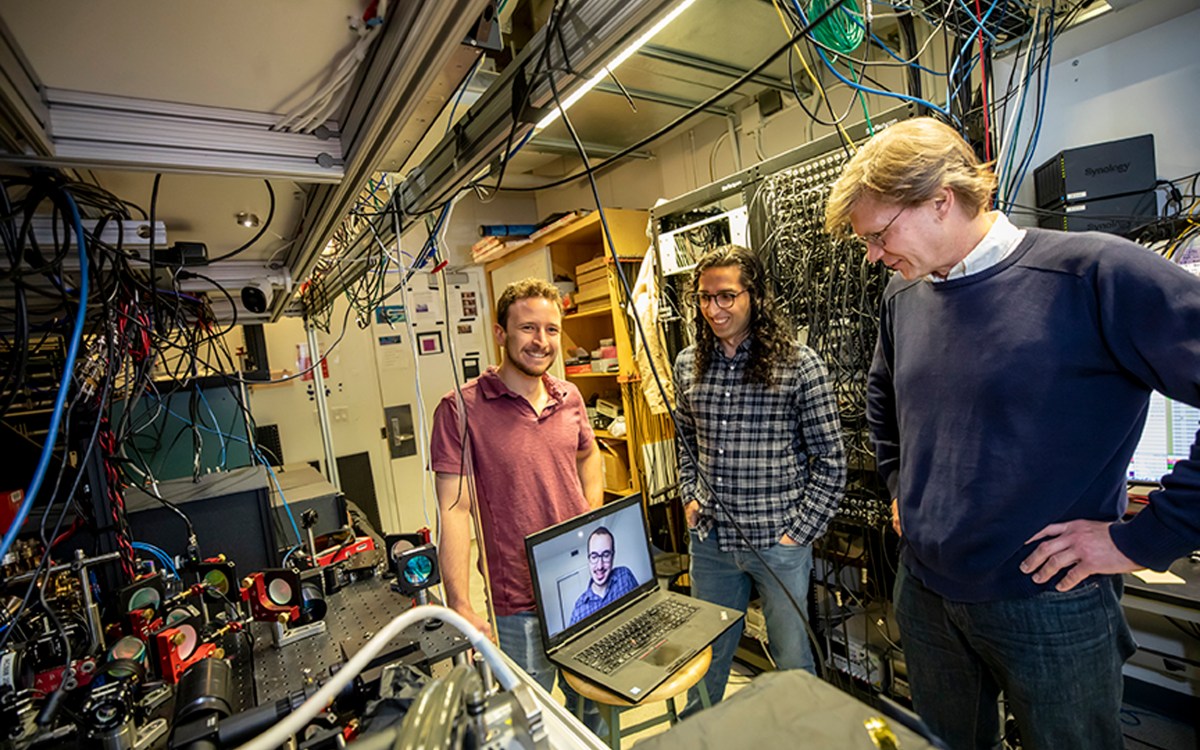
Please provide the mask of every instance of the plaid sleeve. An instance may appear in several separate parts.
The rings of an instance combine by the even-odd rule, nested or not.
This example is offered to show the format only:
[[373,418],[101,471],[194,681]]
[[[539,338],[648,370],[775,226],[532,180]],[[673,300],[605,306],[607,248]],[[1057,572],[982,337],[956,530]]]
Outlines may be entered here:
[[797,393],[797,425],[808,459],[808,479],[798,505],[790,510],[787,526],[789,537],[801,544],[810,544],[825,531],[844,493],[846,476],[846,467],[836,397],[831,387],[825,365],[811,349],[802,348]]
[[676,436],[679,467],[680,495],[683,503],[694,498],[698,499],[696,466],[692,458],[698,449],[696,439],[695,418],[689,393],[693,367],[694,347],[689,347],[679,354],[674,365],[673,372],[676,396],[676,416],[678,432]]

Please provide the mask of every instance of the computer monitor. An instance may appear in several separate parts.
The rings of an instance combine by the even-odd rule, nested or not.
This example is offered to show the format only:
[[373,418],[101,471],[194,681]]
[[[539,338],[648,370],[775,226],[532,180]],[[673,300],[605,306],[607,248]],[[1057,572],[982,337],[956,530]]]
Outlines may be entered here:
[[1127,474],[1129,481],[1141,483],[1155,483],[1172,470],[1176,461],[1187,458],[1192,444],[1200,427],[1200,409],[1167,398],[1157,392],[1152,392],[1148,414],[1141,438],[1131,460]]

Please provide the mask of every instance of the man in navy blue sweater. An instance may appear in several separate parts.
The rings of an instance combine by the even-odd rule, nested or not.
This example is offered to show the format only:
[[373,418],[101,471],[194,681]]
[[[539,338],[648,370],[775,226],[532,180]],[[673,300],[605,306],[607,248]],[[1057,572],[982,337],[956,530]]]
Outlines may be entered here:
[[868,413],[880,469],[894,497],[893,520],[902,537],[902,563],[894,596],[915,708],[952,748],[1000,748],[999,695],[1004,692],[1026,748],[1120,748],[1121,666],[1135,648],[1119,605],[1121,574],[1145,567],[1161,570],[1200,544],[1200,448],[1176,465],[1140,515],[1125,523],[1125,472],[1142,430],[1151,391],[1200,407],[1200,280],[1145,248],[1109,235],[1021,229],[988,208],[997,180],[953,129],[926,117],[893,125],[873,138],[847,165],[829,198],[825,224],[832,233],[854,233],[865,242],[868,261],[882,262],[897,272],[884,294],[878,342],[868,384]]

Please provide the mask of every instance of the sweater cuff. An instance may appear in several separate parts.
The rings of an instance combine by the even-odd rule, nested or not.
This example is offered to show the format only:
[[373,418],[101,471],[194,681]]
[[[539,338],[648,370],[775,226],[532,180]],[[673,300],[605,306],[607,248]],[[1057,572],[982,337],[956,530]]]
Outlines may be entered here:
[[1130,521],[1113,523],[1110,527],[1110,536],[1119,551],[1134,562],[1156,571],[1166,571],[1174,561],[1186,554],[1193,546],[1190,542],[1154,516],[1150,508],[1146,508]]

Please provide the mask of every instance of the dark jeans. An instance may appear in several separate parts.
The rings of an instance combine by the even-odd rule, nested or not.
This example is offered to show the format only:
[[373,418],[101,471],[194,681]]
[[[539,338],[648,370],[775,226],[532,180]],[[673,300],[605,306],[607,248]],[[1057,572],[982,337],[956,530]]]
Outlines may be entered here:
[[1124,745],[1119,718],[1122,695],[1122,664],[1136,649],[1119,604],[1120,577],[1094,580],[1067,592],[1047,591],[1031,598],[977,603],[952,603],[930,590],[901,566],[893,595],[915,708],[933,732],[955,750],[1001,748],[1001,718],[998,700],[1002,692],[1018,724],[1023,750],[1122,749]]
[[[583,700],[561,675],[558,669],[549,659],[545,651],[538,621],[534,613],[520,613],[515,615],[497,616],[496,623],[500,649],[522,668],[536,682],[549,694],[552,690],[556,678],[564,695],[566,708],[574,715],[579,701]],[[594,702],[585,699],[584,706],[584,724],[596,734],[602,736],[607,734],[607,726]]]
[[[792,605],[784,591],[751,550],[745,548],[723,553],[719,548],[714,530],[702,541],[694,530],[690,534],[690,562],[691,594],[697,598],[745,612],[749,601],[752,580],[762,597],[770,653],[779,669],[802,669],[815,674],[815,665],[802,617]],[[808,546],[776,544],[759,552],[801,608],[806,605],[812,566],[812,548]],[[712,662],[705,679],[711,702],[716,705],[724,694],[732,661],[743,631],[743,621],[739,621],[714,642]],[[700,709],[698,688],[691,688],[685,716]]]

